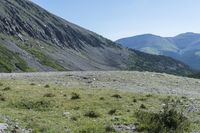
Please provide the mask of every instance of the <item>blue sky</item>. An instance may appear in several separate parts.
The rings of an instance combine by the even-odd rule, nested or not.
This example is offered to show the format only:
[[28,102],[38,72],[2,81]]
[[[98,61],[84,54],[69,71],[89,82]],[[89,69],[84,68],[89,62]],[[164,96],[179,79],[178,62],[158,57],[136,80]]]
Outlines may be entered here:
[[173,36],[180,33],[189,32],[193,32],[200,33],[200,0],[31,0],[51,12],[67,20],[104,36],[112,40],[115,40],[121,38],[140,34],[149,33],[155,34],[163,36]]

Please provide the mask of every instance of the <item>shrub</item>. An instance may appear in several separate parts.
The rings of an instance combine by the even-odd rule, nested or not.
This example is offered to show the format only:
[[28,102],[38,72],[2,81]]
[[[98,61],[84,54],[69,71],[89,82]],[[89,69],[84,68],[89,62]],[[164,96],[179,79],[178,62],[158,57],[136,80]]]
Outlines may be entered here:
[[108,132],[115,132],[115,129],[113,128],[114,127],[109,125],[105,127],[105,131]]
[[34,83],[29,84],[33,86],[37,84]]
[[113,95],[111,96],[118,99],[122,98],[119,94],[115,94]]
[[136,103],[137,101],[137,99],[133,99],[133,102]]
[[80,95],[76,93],[73,92],[71,95],[71,99],[73,100],[80,99]]
[[152,97],[154,95],[150,94],[147,94],[146,97]]
[[180,133],[187,132],[189,131],[190,123],[190,122],[187,117],[184,116],[182,112],[178,111],[177,108],[178,108],[177,103],[171,103],[173,104],[167,103],[166,103],[162,110],[158,113],[154,113],[142,111],[141,110],[136,112],[135,114],[137,119],[139,123],[138,131],[148,132],[153,133]]
[[85,116],[91,118],[98,118],[100,115],[97,113],[93,111],[89,111],[85,113]]
[[111,115],[115,114],[117,110],[116,109],[112,109],[107,113],[110,115]]
[[37,100],[35,101],[24,99],[21,100],[13,103],[10,103],[10,106],[21,109],[30,109],[38,111],[46,111],[50,110],[53,106],[52,101],[46,100]]
[[50,85],[46,84],[48,85],[43,86],[46,88],[50,88]]
[[3,86],[3,83],[0,83],[0,86]]
[[79,110],[81,108],[78,106],[71,108],[74,110]]
[[103,97],[98,98],[101,100],[105,100],[105,98]]
[[6,100],[4,96],[2,95],[4,94],[0,94],[0,101],[5,101]]
[[6,87],[2,90],[4,91],[8,91],[12,89],[10,87]]
[[72,116],[70,119],[73,121],[77,121],[79,119],[75,116]]
[[50,93],[46,93],[46,95],[45,93],[43,97],[55,97],[55,94]]
[[147,98],[141,98],[138,100],[143,101],[147,101]]
[[142,109],[147,109],[145,105],[143,104],[141,104],[140,107]]

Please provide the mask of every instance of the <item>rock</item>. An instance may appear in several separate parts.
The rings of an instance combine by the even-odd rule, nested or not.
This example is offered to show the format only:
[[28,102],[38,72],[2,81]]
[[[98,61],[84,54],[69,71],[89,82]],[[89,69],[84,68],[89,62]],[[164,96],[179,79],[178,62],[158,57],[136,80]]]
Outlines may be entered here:
[[8,129],[8,124],[4,123],[0,123],[0,132],[4,131],[4,130]]
[[21,133],[32,133],[32,129],[23,129],[22,128]]
[[71,133],[71,130],[67,127],[65,127],[65,133]]
[[63,115],[65,117],[69,117],[70,116],[70,112],[64,112]]
[[129,124],[131,125],[115,125],[113,126],[116,131],[123,132],[128,132],[132,133],[136,131],[136,126],[133,124]]

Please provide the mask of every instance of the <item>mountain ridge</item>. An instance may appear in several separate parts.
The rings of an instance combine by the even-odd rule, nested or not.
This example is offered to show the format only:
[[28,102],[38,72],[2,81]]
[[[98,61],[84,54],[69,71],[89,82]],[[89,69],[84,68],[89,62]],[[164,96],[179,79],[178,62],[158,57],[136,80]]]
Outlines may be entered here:
[[[188,32],[186,32],[173,37],[163,37],[151,34],[138,35],[136,36],[125,38],[120,39],[116,41],[118,43],[124,46],[138,50],[144,52],[152,54],[163,55],[168,56],[181,61],[193,68],[196,69],[200,69],[200,63],[198,63],[200,59],[200,34],[196,33]],[[144,38],[143,35],[148,36],[148,39]],[[155,37],[159,37],[159,39],[155,40],[154,39]]]
[[[101,70],[129,70],[152,71],[164,72],[174,74],[184,75],[191,72],[190,68],[183,63],[167,57],[151,55],[128,49],[121,46],[95,33],[74,24],[52,14],[30,1],[26,0],[5,0],[0,2],[0,43],[2,48],[6,54],[0,56],[0,71],[5,72],[37,71],[70,71]],[[151,61],[145,58],[150,56]],[[10,61],[6,60],[9,58],[13,59]]]

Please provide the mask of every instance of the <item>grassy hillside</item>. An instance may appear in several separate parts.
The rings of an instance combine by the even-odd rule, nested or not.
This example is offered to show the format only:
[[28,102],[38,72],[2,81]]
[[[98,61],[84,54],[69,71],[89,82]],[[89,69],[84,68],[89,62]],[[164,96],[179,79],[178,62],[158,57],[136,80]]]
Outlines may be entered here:
[[2,46],[0,46],[0,72],[7,72],[22,71],[26,72],[35,70],[31,68],[30,68],[25,61],[21,58],[20,57],[19,55],[10,51],[4,47]]
[[[138,55],[136,57],[131,55],[129,57],[130,60],[129,65],[129,70],[145,71],[156,72],[166,73],[171,74],[185,76],[189,75],[193,73],[192,68],[191,70],[188,66],[186,67],[185,65],[178,61],[175,61],[174,59],[167,57],[156,55],[145,54],[141,52],[137,51],[134,52]],[[188,69],[185,69],[186,68]]]

